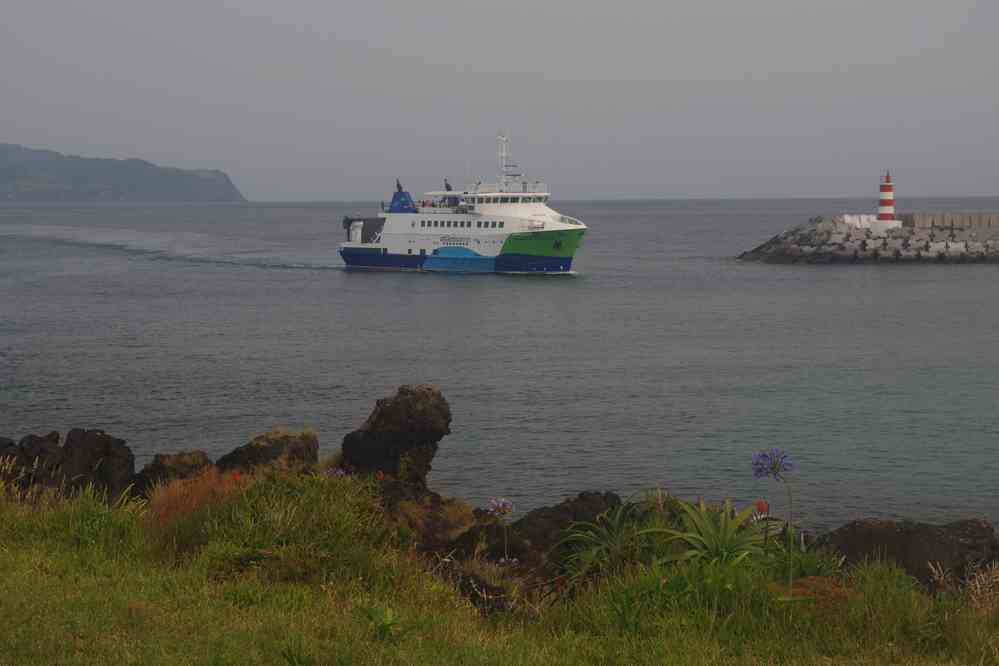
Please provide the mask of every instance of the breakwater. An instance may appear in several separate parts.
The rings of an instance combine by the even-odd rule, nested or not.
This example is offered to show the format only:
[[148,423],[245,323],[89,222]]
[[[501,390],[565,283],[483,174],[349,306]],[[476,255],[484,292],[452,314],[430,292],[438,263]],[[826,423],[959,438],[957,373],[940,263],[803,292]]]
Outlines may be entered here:
[[920,262],[969,263],[984,262],[999,263],[999,213],[911,213],[899,215],[898,219],[886,224],[872,220],[870,216],[846,215],[813,218],[806,223],[787,230],[756,247],[739,255],[739,259],[772,263],[887,263]]

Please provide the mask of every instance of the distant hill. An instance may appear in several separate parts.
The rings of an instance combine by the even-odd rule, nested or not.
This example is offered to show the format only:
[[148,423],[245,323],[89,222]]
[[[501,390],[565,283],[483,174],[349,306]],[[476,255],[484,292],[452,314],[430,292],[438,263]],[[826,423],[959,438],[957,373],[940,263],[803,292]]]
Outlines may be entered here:
[[123,159],[87,158],[62,154],[54,151],[30,149],[20,145],[0,143],[0,202],[241,202],[246,200],[226,174],[218,170],[186,170],[158,166],[139,159]]

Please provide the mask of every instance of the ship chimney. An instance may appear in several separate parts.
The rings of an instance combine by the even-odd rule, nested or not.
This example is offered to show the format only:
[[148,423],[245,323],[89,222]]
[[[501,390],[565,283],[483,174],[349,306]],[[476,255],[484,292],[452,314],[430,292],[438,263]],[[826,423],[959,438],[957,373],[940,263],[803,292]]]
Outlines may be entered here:
[[884,176],[880,184],[880,194],[877,220],[891,221],[895,220],[894,186],[889,171],[886,171]]

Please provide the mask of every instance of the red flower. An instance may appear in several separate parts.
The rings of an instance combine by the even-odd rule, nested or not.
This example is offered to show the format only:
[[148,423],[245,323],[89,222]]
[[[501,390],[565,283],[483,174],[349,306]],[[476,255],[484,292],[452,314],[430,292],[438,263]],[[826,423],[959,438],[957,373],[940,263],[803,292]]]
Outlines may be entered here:
[[553,581],[553,585],[555,593],[561,593],[565,586],[565,579],[561,576],[556,576]]
[[769,505],[767,501],[762,499],[759,499],[754,503],[757,514],[762,515],[769,515]]
[[232,473],[231,478],[232,482],[239,482],[241,479],[241,475],[240,471],[237,470]]
[[375,479],[379,481],[383,481],[385,479],[385,475],[383,471],[381,470],[377,470],[375,474]]

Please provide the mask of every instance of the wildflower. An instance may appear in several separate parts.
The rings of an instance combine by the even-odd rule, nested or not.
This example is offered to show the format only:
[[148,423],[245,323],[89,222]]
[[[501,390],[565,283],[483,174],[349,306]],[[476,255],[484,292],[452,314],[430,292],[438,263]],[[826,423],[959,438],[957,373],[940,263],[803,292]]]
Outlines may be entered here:
[[[788,454],[779,448],[774,447],[768,450],[760,451],[752,455],[752,466],[754,475],[757,479],[770,477],[784,484],[788,495],[788,518],[785,524],[785,529],[787,540],[787,552],[790,553],[793,547],[793,498],[790,484],[785,475],[794,469],[794,464]],[[788,598],[792,598],[793,568],[793,561],[789,556],[788,561]]]
[[497,517],[503,517],[513,512],[513,503],[509,500],[505,498],[492,498],[489,503],[488,512]]
[[334,467],[326,470],[326,474],[329,476],[338,478],[347,477],[347,472],[343,468],[339,467]]
[[565,580],[563,576],[556,576],[553,581],[553,588],[555,593],[561,593],[565,588]]
[[776,480],[780,481],[784,481],[784,475],[794,469],[794,464],[788,454],[781,449],[774,447],[767,451],[761,451],[753,454],[752,461],[753,472],[756,478],[772,477]]
[[386,477],[385,473],[381,470],[377,470],[374,475],[376,480],[379,481],[384,481]]
[[754,504],[757,515],[765,516],[769,514],[769,504],[766,500],[758,499]]
[[[504,557],[500,561],[500,565],[510,561],[508,550],[509,534],[509,526],[506,522],[505,517],[513,511],[513,504],[510,500],[501,497],[499,498],[492,498],[489,503],[488,512],[492,514],[494,517],[498,518],[503,528],[504,546]],[[516,564],[516,560],[512,559],[513,563]]]
[[517,558],[509,557],[505,556],[499,560],[498,563],[501,566],[515,566],[519,564],[519,560]]
[[241,474],[239,470],[237,470],[232,473],[231,478],[232,481],[238,483],[241,479]]

